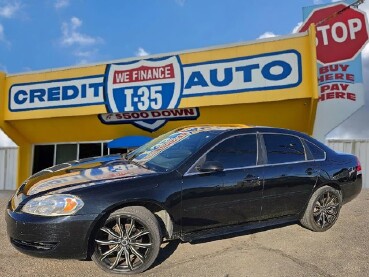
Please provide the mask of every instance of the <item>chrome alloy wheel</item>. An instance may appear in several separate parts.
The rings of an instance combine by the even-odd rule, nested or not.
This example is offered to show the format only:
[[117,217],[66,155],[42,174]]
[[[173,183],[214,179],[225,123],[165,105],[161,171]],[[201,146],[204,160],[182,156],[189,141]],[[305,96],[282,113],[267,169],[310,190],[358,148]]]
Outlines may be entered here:
[[150,253],[153,243],[152,235],[151,235],[146,225],[138,219],[128,215],[117,215],[117,216],[110,218],[106,221],[104,226],[99,229],[95,241],[95,252],[101,263],[109,270],[117,272],[130,272],[139,268],[144,265]]
[[330,191],[328,191],[324,193],[320,195],[320,196],[316,201],[313,208],[313,217],[315,222],[320,228],[324,228],[330,226],[334,224],[338,217],[340,206],[340,202],[338,196]]

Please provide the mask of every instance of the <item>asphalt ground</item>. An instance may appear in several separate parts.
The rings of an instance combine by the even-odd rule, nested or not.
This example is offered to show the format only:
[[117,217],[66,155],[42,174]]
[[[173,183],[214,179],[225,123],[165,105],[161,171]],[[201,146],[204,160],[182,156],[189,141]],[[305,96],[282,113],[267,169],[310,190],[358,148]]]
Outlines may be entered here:
[[[297,224],[264,230],[232,237],[218,239],[194,244],[174,242],[163,244],[159,259],[152,268],[138,276],[219,276],[223,277],[240,276],[291,276],[295,277],[304,276],[356,276],[365,277],[369,276],[369,190],[366,189],[355,199],[343,207],[338,221],[331,229],[323,233],[315,233],[303,228]],[[11,246],[6,233],[6,226],[3,211],[0,220],[0,277],[30,276],[76,276],[80,277],[89,276],[118,276],[102,272],[92,261],[58,260],[35,258],[27,256],[18,252]],[[5,211],[6,202],[10,197],[10,192],[0,192],[0,210]]]

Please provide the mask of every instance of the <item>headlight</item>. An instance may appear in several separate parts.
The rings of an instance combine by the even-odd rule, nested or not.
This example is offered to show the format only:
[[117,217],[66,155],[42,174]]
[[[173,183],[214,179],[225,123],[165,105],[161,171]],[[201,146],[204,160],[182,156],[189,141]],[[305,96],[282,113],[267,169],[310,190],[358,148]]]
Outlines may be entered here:
[[54,195],[49,195],[36,198],[29,201],[23,206],[22,211],[26,213],[44,216],[55,216],[70,215],[75,213],[82,208],[84,204],[82,200],[76,196],[65,194],[58,194]]

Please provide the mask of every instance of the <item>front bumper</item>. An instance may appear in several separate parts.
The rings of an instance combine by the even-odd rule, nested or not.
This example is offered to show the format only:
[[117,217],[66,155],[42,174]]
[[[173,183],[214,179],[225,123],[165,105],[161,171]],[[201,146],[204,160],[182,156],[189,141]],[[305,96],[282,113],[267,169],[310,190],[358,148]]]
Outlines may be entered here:
[[5,216],[7,225],[7,232],[11,242],[14,247],[21,252],[32,256],[53,258],[66,259],[85,259],[88,254],[89,239],[93,225],[98,215],[82,215],[51,217],[45,217],[15,212],[7,208]]

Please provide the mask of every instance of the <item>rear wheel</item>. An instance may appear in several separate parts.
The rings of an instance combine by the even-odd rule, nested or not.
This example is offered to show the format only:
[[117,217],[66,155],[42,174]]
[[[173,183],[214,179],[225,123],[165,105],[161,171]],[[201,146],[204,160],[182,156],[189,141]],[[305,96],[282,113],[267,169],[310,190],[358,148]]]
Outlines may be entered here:
[[303,217],[300,221],[303,226],[313,231],[320,232],[326,231],[334,225],[338,218],[342,202],[342,198],[338,190],[328,186],[324,186],[316,190],[311,197]]
[[143,272],[150,267],[157,257],[160,247],[161,241],[161,237],[159,224],[156,218],[150,211],[143,207],[137,206],[131,206],[116,211],[111,214],[104,223],[102,227],[98,230],[94,242],[94,251],[92,258],[98,266],[109,273],[128,274],[134,274]]

